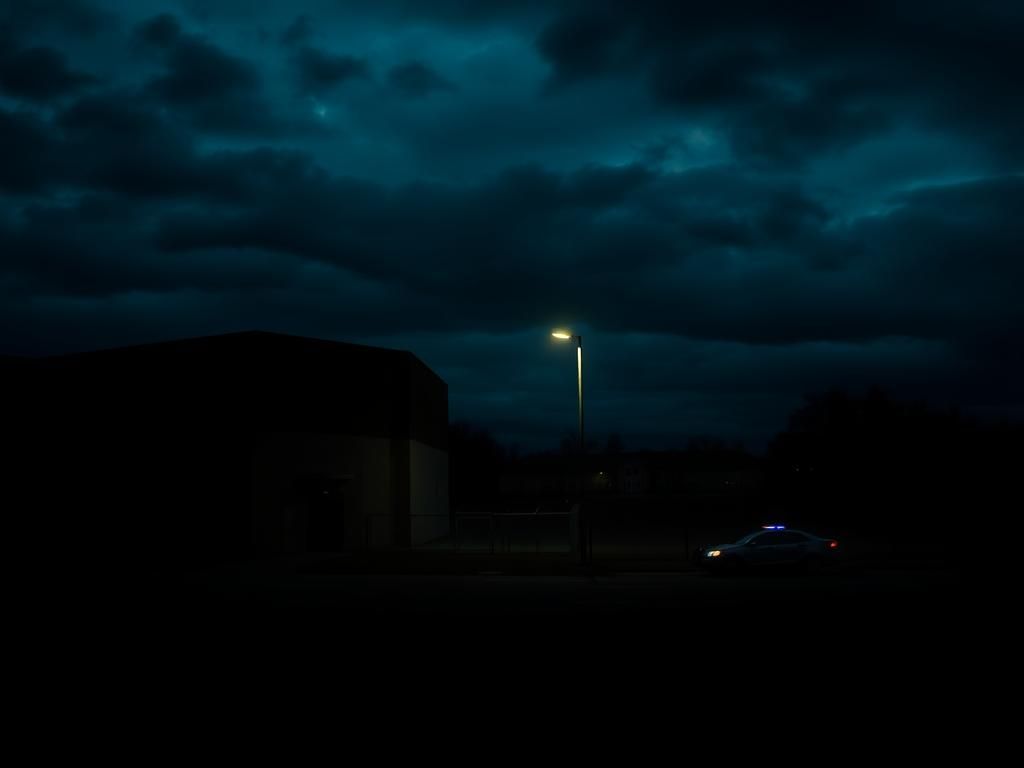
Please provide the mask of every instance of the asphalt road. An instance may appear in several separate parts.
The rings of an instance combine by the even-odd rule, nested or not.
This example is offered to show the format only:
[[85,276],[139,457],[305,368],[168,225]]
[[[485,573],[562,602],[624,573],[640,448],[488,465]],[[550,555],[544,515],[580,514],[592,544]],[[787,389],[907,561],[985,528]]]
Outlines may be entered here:
[[334,660],[352,675],[377,674],[382,670],[484,681],[506,687],[556,681],[568,675],[590,679],[611,668],[627,682],[642,669],[656,689],[660,674],[689,676],[719,669],[741,670],[769,658],[833,674],[857,675],[851,669],[889,670],[895,675],[949,676],[949,669],[1001,635],[959,569],[920,563],[886,567],[857,565],[810,577],[785,573],[726,578],[655,562],[607,562],[585,569],[558,558],[457,558],[368,563],[335,558],[288,562],[240,563],[167,581],[159,590],[129,597],[136,634],[161,645],[161,659],[215,659],[213,666],[243,663],[246,669],[313,658]]
[[591,567],[576,566],[561,559],[547,560],[459,559],[454,567],[432,567],[421,562],[376,571],[341,559],[285,564],[240,564],[193,575],[179,584],[175,597],[180,610],[294,611],[313,618],[357,616],[399,620],[428,617],[516,619],[623,618],[685,624],[713,614],[725,622],[738,615],[828,618],[848,614],[864,617],[919,616],[937,618],[955,615],[970,604],[968,586],[959,570],[930,564],[904,564],[898,567],[850,566],[811,576],[782,572],[730,578],[713,576],[700,571],[671,567],[673,563],[606,563]]

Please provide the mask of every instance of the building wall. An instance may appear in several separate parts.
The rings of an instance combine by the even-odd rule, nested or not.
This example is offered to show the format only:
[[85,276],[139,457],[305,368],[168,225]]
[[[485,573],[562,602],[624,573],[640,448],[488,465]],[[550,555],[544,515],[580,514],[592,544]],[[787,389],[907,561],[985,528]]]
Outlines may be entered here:
[[409,476],[411,544],[414,546],[442,538],[450,534],[448,487],[448,452],[412,439],[409,443]]
[[259,551],[297,553],[311,550],[307,535],[311,493],[340,494],[339,509],[344,518],[345,549],[417,545],[446,536],[450,529],[448,513],[448,453],[415,440],[295,433],[272,433],[259,436],[254,443],[252,470],[253,539]]
[[258,437],[253,448],[252,494],[253,504],[253,538],[257,549],[270,552],[302,552],[308,549],[306,539],[310,494],[319,492],[315,478],[333,482],[329,493],[341,493],[340,506],[343,511],[345,549],[395,544],[394,519],[396,493],[392,462],[391,440],[386,438],[298,433],[269,433]]
[[411,353],[264,333],[242,333],[31,360],[0,360],[0,371],[18,406],[7,431],[7,452],[24,456],[26,489],[41,521],[38,546],[45,547],[51,531],[83,530],[77,537],[110,551],[136,552],[150,561],[206,561],[258,552],[302,552],[318,541],[324,552],[368,546],[406,546],[444,534],[443,522],[424,516],[447,513],[447,385]]

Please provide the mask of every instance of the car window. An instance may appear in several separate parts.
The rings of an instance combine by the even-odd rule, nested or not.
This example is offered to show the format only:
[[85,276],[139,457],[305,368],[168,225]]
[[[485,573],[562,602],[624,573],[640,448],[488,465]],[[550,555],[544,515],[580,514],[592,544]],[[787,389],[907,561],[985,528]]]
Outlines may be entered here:
[[789,544],[797,544],[806,542],[807,538],[802,534],[794,532],[787,532],[780,535],[780,543]]
[[786,534],[775,531],[763,533],[755,537],[756,544],[759,546],[769,546],[783,543],[782,537]]

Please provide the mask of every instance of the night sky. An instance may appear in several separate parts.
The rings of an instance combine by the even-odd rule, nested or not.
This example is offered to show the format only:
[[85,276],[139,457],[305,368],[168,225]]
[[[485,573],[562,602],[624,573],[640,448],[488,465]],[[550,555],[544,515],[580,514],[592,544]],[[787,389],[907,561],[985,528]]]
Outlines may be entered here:
[[588,432],[599,441],[619,432],[627,449],[681,446],[695,435],[714,435],[760,449],[807,392],[871,387],[993,418],[1024,416],[1024,261],[1024,5],[1013,1],[834,3],[456,0],[0,0],[0,353],[39,355],[255,328],[409,349],[449,382],[451,419],[473,421],[525,450],[553,448],[576,427],[575,359],[571,348],[548,337],[554,325],[584,334]]

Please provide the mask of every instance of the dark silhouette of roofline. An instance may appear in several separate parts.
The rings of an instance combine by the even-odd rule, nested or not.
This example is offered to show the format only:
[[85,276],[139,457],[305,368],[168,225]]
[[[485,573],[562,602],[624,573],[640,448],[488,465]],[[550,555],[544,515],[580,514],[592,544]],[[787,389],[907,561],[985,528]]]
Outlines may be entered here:
[[2,363],[14,365],[29,361],[68,361],[88,357],[176,347],[205,342],[229,341],[234,339],[253,338],[264,338],[299,343],[324,349],[345,350],[356,350],[370,354],[381,354],[395,356],[405,356],[443,383],[443,379],[411,351],[341,341],[255,329],[251,330],[165,340],[113,347],[102,347],[97,349],[50,355],[26,356],[3,356]]

